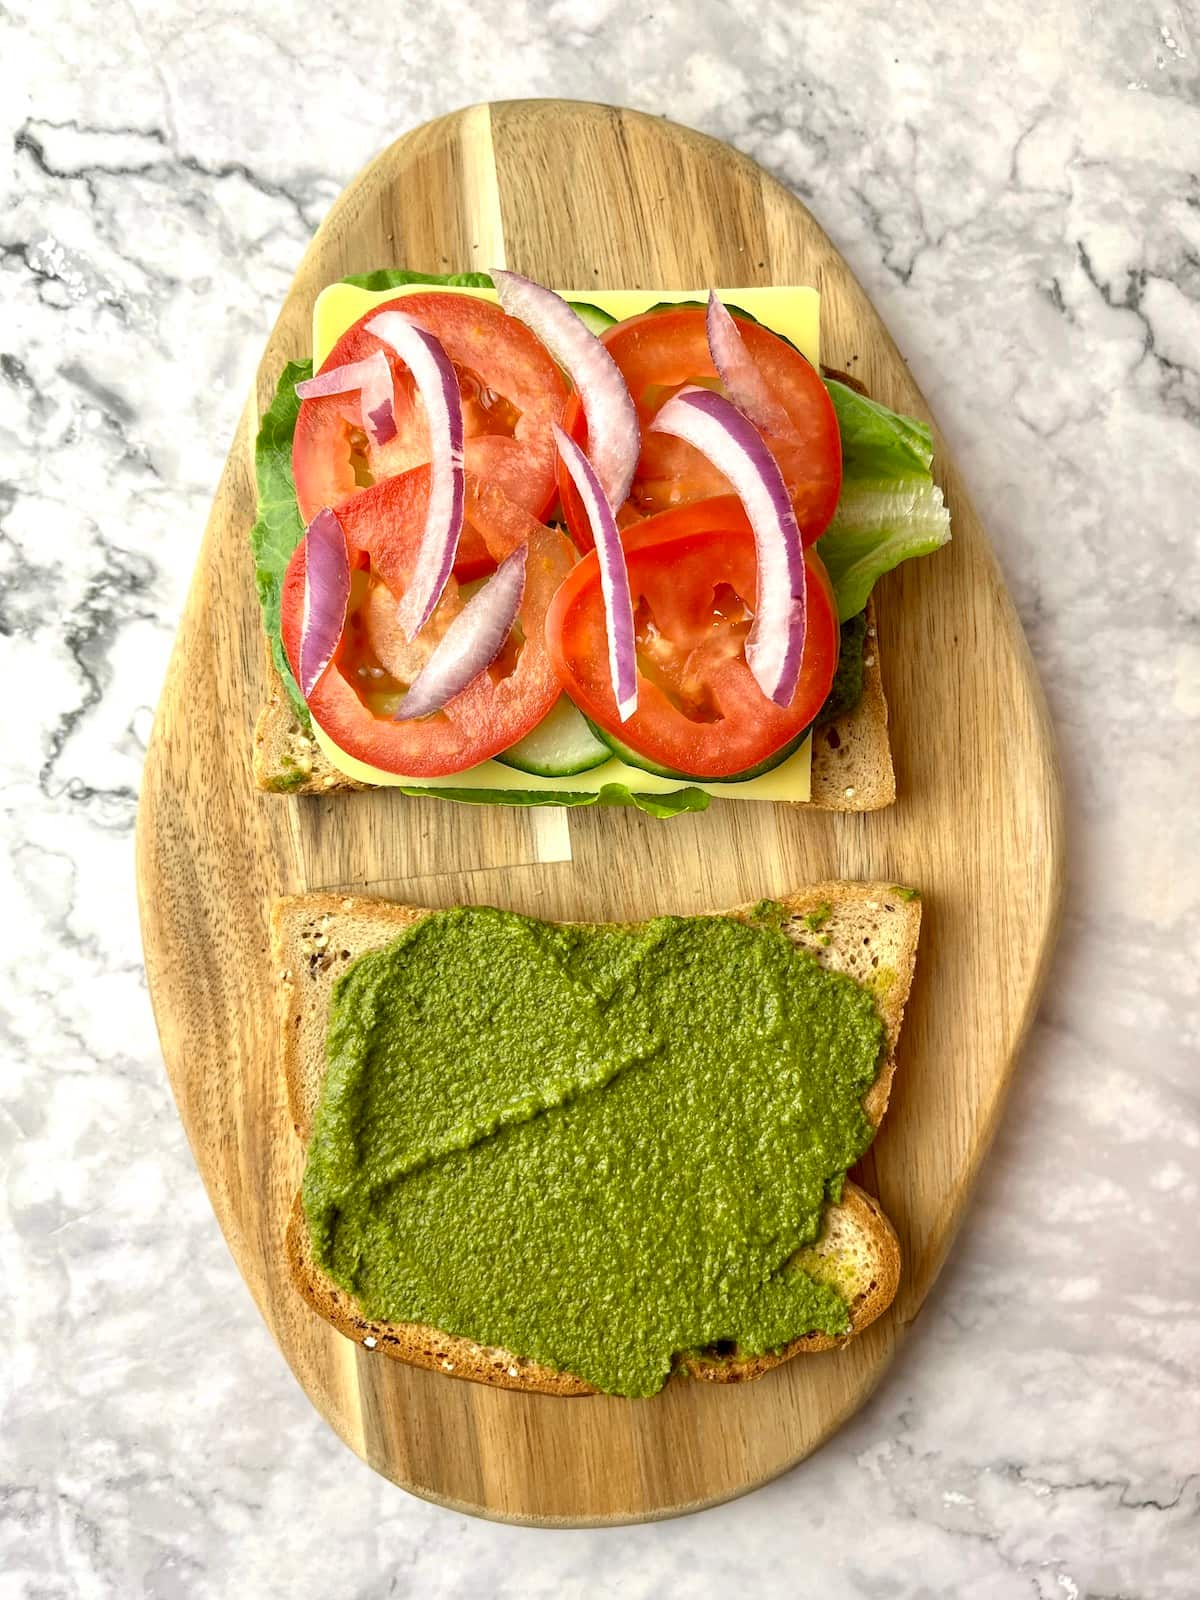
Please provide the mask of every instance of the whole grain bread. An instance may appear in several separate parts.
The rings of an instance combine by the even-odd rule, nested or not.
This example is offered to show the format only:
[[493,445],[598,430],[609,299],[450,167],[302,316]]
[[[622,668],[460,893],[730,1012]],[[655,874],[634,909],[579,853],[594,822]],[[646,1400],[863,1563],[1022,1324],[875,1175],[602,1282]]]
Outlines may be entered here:
[[[325,1072],[325,1034],[332,983],[356,956],[384,946],[429,911],[374,899],[320,893],[279,900],[271,910],[271,938],[280,983],[283,1063],[290,1111],[298,1138],[307,1143]],[[826,882],[787,897],[783,927],[790,937],[829,970],[841,972],[872,988],[886,1033],[879,1073],[862,1104],[872,1124],[878,1127],[888,1103],[900,1027],[913,973],[920,922],[920,902],[912,891],[883,883]],[[410,1364],[501,1387],[567,1396],[593,1392],[583,1380],[520,1356],[418,1324],[379,1323],[363,1317],[351,1297],[324,1273],[312,1256],[307,1228],[297,1195],[287,1225],[286,1246],[292,1279],[309,1305],[349,1339]],[[900,1277],[900,1252],[893,1228],[872,1197],[847,1179],[840,1203],[828,1206],[820,1239],[796,1253],[795,1264],[838,1289],[850,1309],[850,1337],[865,1328],[892,1302]],[[735,1348],[682,1355],[679,1369],[709,1382],[735,1382],[757,1377],[796,1354],[830,1349],[846,1341],[814,1332],[768,1355],[741,1356]],[[745,905],[726,914],[745,919],[753,909]]]

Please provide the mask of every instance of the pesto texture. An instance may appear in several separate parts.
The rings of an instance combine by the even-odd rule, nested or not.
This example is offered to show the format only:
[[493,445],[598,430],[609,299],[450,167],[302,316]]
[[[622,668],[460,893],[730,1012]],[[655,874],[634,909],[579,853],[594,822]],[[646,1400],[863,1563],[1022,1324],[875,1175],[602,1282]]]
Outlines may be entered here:
[[767,919],[661,918],[631,930],[559,927],[486,908],[462,908],[429,915],[382,950],[359,957],[335,985],[330,1012],[327,1073],[308,1151],[302,1198],[317,1260],[372,1319],[422,1322],[578,1375],[604,1391],[641,1397],[660,1388],[677,1353],[733,1340],[744,1355],[775,1349],[804,1332],[844,1333],[848,1309],[834,1290],[788,1264],[794,1251],[818,1237],[823,1205],[873,1135],[860,1103],[877,1070],[884,1029],[870,994],[848,978],[825,972]]
[[840,645],[838,663],[829,694],[814,722],[814,726],[819,729],[855,708],[862,699],[865,667],[865,645],[867,625],[865,613],[860,613],[842,622],[840,629]]

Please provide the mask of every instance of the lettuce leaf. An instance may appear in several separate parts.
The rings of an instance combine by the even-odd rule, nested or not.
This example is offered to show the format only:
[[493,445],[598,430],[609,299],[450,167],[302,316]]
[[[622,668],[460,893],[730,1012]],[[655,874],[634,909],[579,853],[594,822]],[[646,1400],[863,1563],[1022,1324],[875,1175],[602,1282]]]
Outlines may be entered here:
[[255,562],[255,579],[265,630],[273,660],[301,724],[307,730],[311,728],[311,719],[284,652],[280,628],[280,598],[283,578],[292,555],[305,532],[296,501],[292,467],[292,440],[300,404],[294,385],[312,375],[312,360],[288,363],[281,374],[275,395],[262,420],[256,443],[255,463],[259,513],[249,535]]
[[842,441],[844,479],[881,479],[928,476],[933,456],[931,431],[925,422],[892,411],[834,379],[826,379],[825,383],[835,409]]
[[620,783],[603,785],[599,793],[569,792],[547,792],[438,787],[400,786],[400,792],[415,797],[430,795],[464,804],[499,804],[513,806],[544,806],[631,805],[656,818],[664,819],[686,812],[698,812],[707,809],[711,799],[704,791],[689,787],[669,794],[648,794],[631,791]]
[[950,519],[940,489],[931,478],[932,436],[927,423],[893,412],[833,379],[825,380],[837,413],[843,452],[843,487],[834,517],[816,546],[833,583],[841,622],[862,611],[877,580],[905,560],[932,553],[950,540]]
[[493,284],[489,274],[478,272],[444,275],[428,274],[400,269],[380,269],[368,273],[348,276],[342,279],[344,283],[372,291],[377,291],[415,284],[457,287],[492,288]]
[[835,516],[816,546],[834,587],[841,622],[862,611],[877,580],[905,560],[933,553],[950,539],[950,521],[940,488],[931,481],[909,480],[844,484]]

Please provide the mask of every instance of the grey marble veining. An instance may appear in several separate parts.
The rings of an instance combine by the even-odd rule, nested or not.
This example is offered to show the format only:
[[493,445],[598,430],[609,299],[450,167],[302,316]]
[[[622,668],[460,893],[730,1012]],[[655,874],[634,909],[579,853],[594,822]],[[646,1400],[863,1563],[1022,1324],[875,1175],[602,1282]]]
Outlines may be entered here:
[[[195,9],[172,0],[21,0],[0,10],[0,655],[5,711],[0,760],[6,960],[0,1023],[0,1598],[148,1597],[771,1596],[1188,1600],[1200,1591],[1200,1120],[1197,1116],[1200,962],[1200,581],[1200,26],[1194,6],[943,0],[935,5],[499,0],[375,11],[346,4]],[[1063,942],[1044,1004],[963,1237],[897,1363],[866,1410],[805,1467],[744,1501],[673,1525],[551,1534],[477,1523],[406,1497],[367,1471],[323,1427],[281,1363],[221,1242],[175,1117],[146,1000],[132,891],[132,822],[148,725],[209,501],[261,344],[310,232],[353,171],[399,131],[460,103],[525,93],[604,99],[665,113],[733,141],[807,199],[869,289],[939,417],[994,540],[1048,689],[1067,775],[1072,879]]]

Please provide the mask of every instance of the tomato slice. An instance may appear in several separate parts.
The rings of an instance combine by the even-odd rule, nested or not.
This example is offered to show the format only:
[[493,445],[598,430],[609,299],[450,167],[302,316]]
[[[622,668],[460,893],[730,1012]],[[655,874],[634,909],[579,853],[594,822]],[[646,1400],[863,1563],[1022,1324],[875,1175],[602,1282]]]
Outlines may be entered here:
[[574,566],[554,598],[546,622],[550,658],[567,694],[591,720],[646,758],[677,773],[701,779],[726,779],[751,769],[795,739],[813,720],[830,692],[837,664],[840,635],[832,587],[816,551],[806,550],[807,628],[801,675],[789,707],[779,708],[761,692],[746,662],[743,648],[752,620],[757,574],[754,538],[741,501],[728,494],[660,513],[624,529],[622,537],[634,606],[638,656],[638,708],[626,723],[620,722],[610,678],[598,559],[594,549]]
[[[468,474],[467,507],[493,568],[519,543],[528,542],[525,594],[515,630],[497,661],[438,712],[419,720],[393,721],[399,700],[464,602],[458,578],[452,576],[430,621],[413,642],[405,639],[396,622],[396,599],[404,592],[415,562],[428,494],[428,472],[413,471],[387,479],[346,501],[338,510],[350,553],[352,580],[349,614],[339,649],[308,700],[314,720],[343,751],[372,766],[416,778],[441,777],[466,770],[523,738],[549,711],[561,692],[545,643],[545,619],[550,602],[574,560],[574,551],[564,535],[539,523],[491,484],[481,485]],[[296,670],[303,614],[304,544],[293,554],[282,588],[281,620],[284,649]]]
[[[339,339],[321,369],[344,365],[383,349],[388,356],[395,387],[396,436],[384,446],[374,446],[363,429],[357,393],[302,401],[293,440],[293,469],[299,510],[306,524],[325,506],[338,507],[375,483],[428,464],[430,457],[427,423],[409,371],[390,348],[366,330],[365,324],[382,310],[396,308],[438,337],[457,370],[464,411],[466,467],[481,481],[493,484],[537,520],[545,516],[556,498],[556,453],[551,429],[561,414],[568,390],[557,367],[534,334],[495,305],[466,295],[438,291],[408,295],[373,307]],[[465,559],[486,567],[484,541],[467,529],[461,547]]]
[[[622,526],[642,517],[702,499],[729,494],[731,485],[694,446],[673,437],[646,432],[649,423],[664,403],[685,384],[696,383],[723,390],[708,348],[704,308],[681,307],[650,312],[617,324],[600,336],[631,389],[642,429],[642,448],[630,496],[618,519]],[[816,542],[834,515],[841,487],[841,443],[834,406],[818,372],[799,352],[762,325],[739,318],[742,336],[790,419],[793,431],[790,439],[766,438],[784,475],[806,547]],[[580,549],[589,549],[593,541],[582,505],[565,469],[559,466],[559,490],[569,529]],[[563,426],[580,444],[586,444],[586,423],[578,396],[572,393],[565,408]]]

